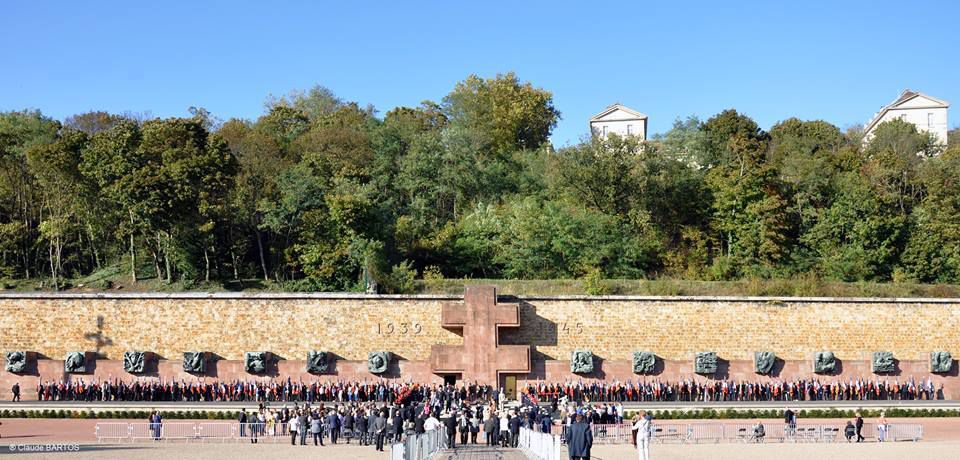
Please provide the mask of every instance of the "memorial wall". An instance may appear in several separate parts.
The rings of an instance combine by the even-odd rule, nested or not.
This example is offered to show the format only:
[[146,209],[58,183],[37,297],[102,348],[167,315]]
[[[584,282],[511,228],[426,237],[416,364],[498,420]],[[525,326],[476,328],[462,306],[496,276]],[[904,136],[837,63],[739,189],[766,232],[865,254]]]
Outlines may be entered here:
[[507,373],[520,381],[582,379],[622,380],[696,378],[724,378],[753,380],[816,377],[823,379],[933,379],[948,398],[960,397],[956,358],[960,352],[960,299],[793,299],[685,297],[496,297],[492,287],[471,287],[466,297],[438,296],[389,296],[350,294],[152,294],[124,293],[80,294],[0,293],[0,347],[7,359],[0,375],[0,396],[9,394],[11,384],[19,380],[28,398],[37,380],[116,378],[237,379],[328,379],[379,378],[442,382],[445,375],[462,380],[495,380],[502,386]]

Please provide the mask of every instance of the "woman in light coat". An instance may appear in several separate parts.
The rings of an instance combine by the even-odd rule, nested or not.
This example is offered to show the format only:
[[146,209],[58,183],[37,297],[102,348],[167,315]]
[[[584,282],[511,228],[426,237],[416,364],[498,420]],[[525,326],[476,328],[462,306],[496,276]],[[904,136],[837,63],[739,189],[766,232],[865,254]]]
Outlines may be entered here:
[[641,410],[639,419],[634,424],[633,428],[636,432],[636,446],[638,450],[638,456],[639,460],[649,460],[650,425],[650,421],[646,416],[646,412]]

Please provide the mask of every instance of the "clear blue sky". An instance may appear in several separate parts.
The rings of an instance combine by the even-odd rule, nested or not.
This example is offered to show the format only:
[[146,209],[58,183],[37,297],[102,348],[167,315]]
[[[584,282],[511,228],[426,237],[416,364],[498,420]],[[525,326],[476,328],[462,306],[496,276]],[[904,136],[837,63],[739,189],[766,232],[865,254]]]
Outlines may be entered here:
[[[850,1],[648,2],[644,1],[562,2],[511,1],[507,2],[246,2],[242,1],[58,2],[29,0],[2,2],[0,12],[0,111],[36,108],[58,119],[89,110],[150,112],[156,116],[184,116],[189,106],[203,106],[221,118],[257,118],[268,95],[323,84],[345,99],[373,104],[382,114],[396,106],[412,106],[426,99],[439,101],[457,82],[473,72],[484,77],[510,71],[552,92],[562,118],[552,138],[559,147],[586,134],[588,117],[617,101],[650,115],[651,133],[667,131],[674,119],[694,114],[704,118],[726,108],[737,108],[766,128],[783,118],[823,119],[842,127],[867,121],[876,110],[908,87],[960,105],[960,37],[954,28],[960,18],[960,1]],[[951,114],[950,126],[960,125],[960,115]]]

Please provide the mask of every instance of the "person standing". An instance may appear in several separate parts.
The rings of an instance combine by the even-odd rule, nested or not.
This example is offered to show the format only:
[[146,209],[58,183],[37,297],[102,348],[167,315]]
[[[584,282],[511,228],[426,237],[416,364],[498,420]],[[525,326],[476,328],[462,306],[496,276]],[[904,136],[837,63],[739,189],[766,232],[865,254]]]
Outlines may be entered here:
[[638,450],[638,456],[639,460],[649,460],[649,446],[651,429],[650,424],[650,420],[645,416],[647,415],[645,411],[641,411],[640,416],[633,425],[633,429],[636,434],[636,446]]
[[858,411],[856,414],[855,424],[856,442],[860,442],[864,440],[864,438],[861,433],[864,422],[861,415]]
[[509,432],[510,428],[509,423],[509,417],[505,409],[504,409],[499,419],[499,439],[501,447],[505,448],[509,446]]
[[478,434],[480,430],[480,420],[478,416],[479,408],[475,408],[471,413],[470,420],[469,418],[470,426],[471,444],[477,444],[477,440]]
[[338,439],[341,426],[340,422],[339,415],[336,411],[331,411],[327,417],[326,424],[330,432],[330,436],[331,444],[336,444]]
[[451,449],[455,449],[456,434],[457,428],[457,421],[455,415],[450,413],[446,413],[441,416],[446,433],[447,448]]
[[355,420],[356,433],[359,439],[358,441],[362,447],[363,446],[367,445],[368,418],[362,410],[357,413]]
[[239,425],[240,437],[245,437],[246,435],[247,414],[245,408],[242,408],[238,418]]
[[368,415],[367,424],[367,428],[368,430],[367,434],[368,438],[367,439],[368,445],[376,443],[376,435],[377,433],[376,422],[379,417],[377,412],[375,408],[371,408]]
[[462,410],[459,414],[457,421],[457,425],[459,430],[460,438],[460,444],[465,446],[468,442],[468,438],[470,431],[470,423],[467,412],[466,410]]
[[591,456],[590,452],[592,447],[593,439],[592,433],[590,425],[584,422],[584,418],[582,414],[577,414],[575,422],[571,424],[568,431],[567,445],[570,460],[589,460]]
[[521,419],[519,414],[513,413],[508,423],[509,424],[510,440],[510,446],[514,448],[518,447],[519,439],[519,435],[521,423]]
[[[297,416],[296,412],[291,414],[291,417],[288,422],[288,426],[289,432],[291,436],[291,445],[296,445],[297,432],[298,430]],[[241,427],[243,426],[241,423]]]
[[13,385],[12,389],[12,393],[13,397],[12,401],[15,402],[21,401],[21,391],[19,382],[17,382]]
[[306,441],[308,429],[307,420],[308,420],[306,410],[301,410],[300,414],[297,419],[298,425],[297,429],[300,436],[300,445],[304,446],[306,445]]
[[489,446],[494,446],[495,442],[495,423],[496,417],[491,415],[492,416],[487,417],[483,424],[484,428],[484,432],[486,436],[487,444]]
[[392,420],[394,436],[393,442],[399,443],[402,439],[403,429],[403,424],[404,420],[403,417],[402,412],[398,411],[394,416]]
[[881,410],[877,425],[878,433],[878,438],[879,442],[886,442],[887,427],[888,429],[887,421],[884,411]]
[[382,452],[384,451],[383,446],[386,433],[386,413],[380,413],[374,420],[374,427],[376,438],[376,450]]
[[317,446],[318,445],[323,446],[323,428],[322,417],[318,416],[311,416],[310,423],[310,431],[313,438],[314,445]]

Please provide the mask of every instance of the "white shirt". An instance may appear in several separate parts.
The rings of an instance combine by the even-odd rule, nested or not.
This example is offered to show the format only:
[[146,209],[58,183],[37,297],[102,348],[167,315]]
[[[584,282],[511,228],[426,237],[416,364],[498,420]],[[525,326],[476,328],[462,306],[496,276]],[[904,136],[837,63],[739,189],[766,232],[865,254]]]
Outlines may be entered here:
[[638,444],[642,438],[644,440],[649,440],[650,436],[649,426],[650,422],[646,418],[642,418],[633,425],[633,429],[637,431],[637,438]]
[[424,422],[424,430],[429,431],[438,429],[440,425],[439,421],[431,415]]

